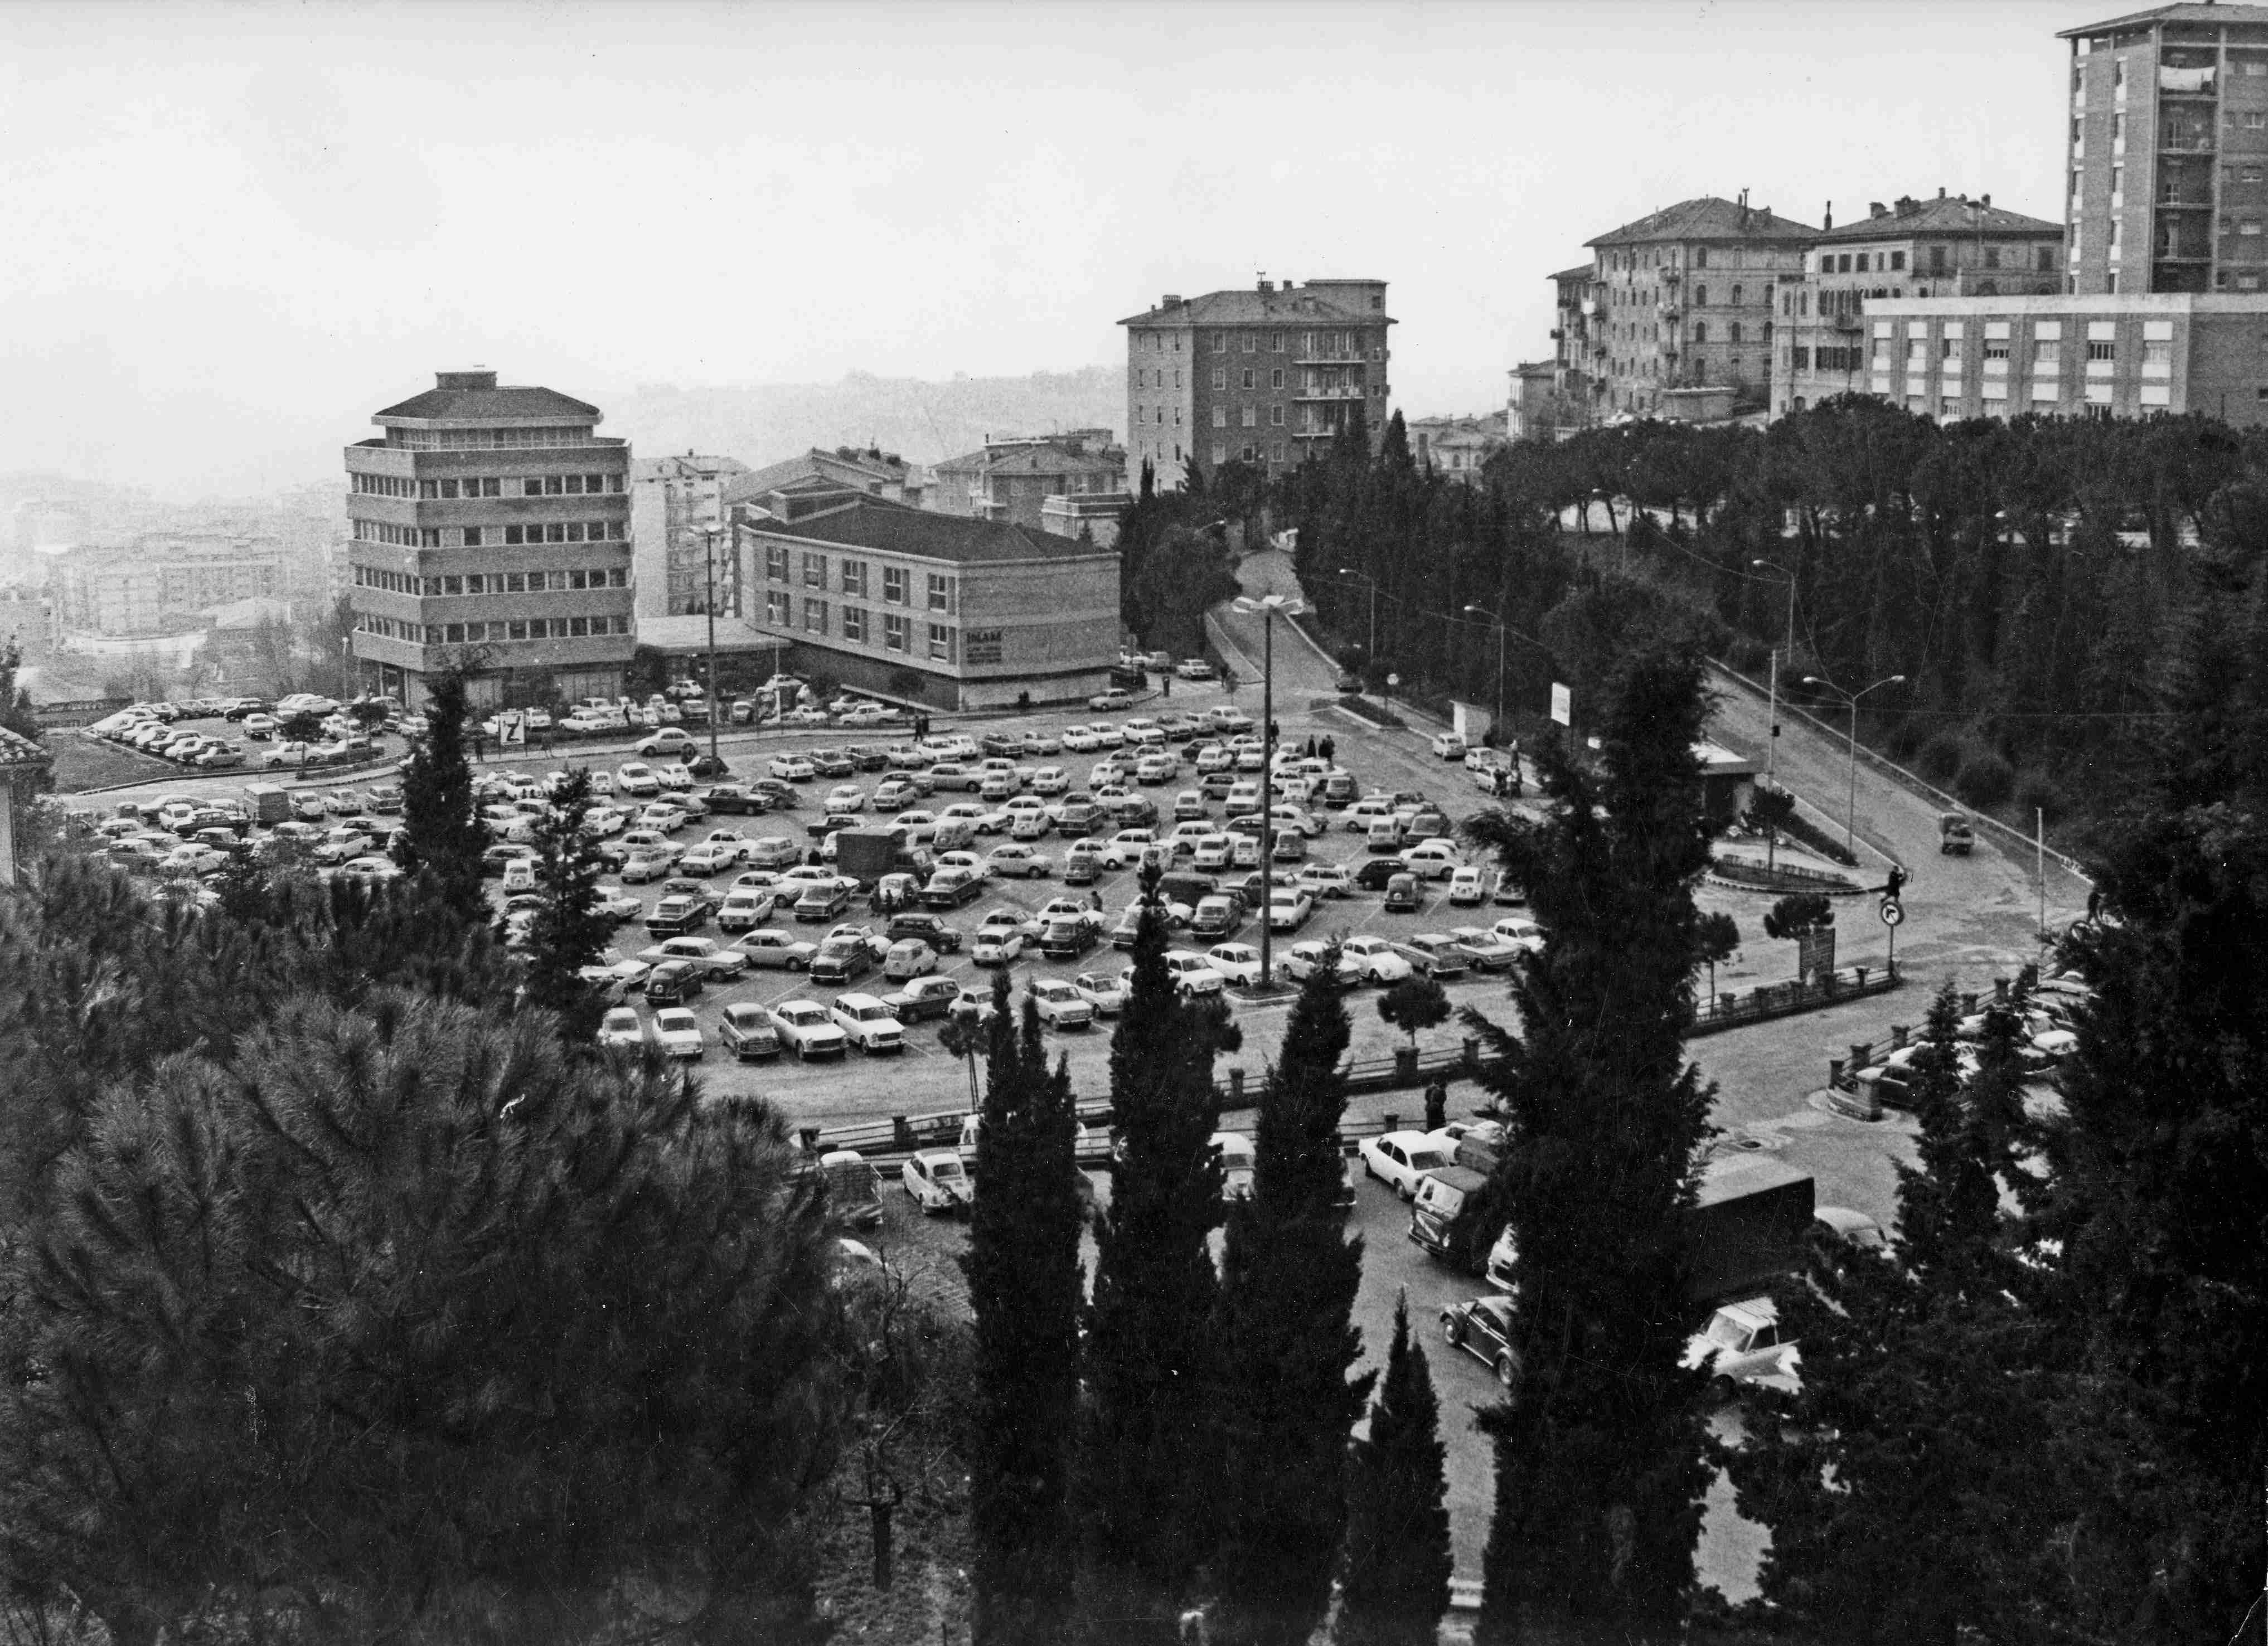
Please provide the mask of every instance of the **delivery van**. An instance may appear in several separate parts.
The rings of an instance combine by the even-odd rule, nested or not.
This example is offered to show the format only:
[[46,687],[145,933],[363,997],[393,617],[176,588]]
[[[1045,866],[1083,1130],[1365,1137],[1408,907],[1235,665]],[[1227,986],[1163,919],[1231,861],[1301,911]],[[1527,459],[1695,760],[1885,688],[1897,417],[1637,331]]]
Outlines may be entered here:
[[1437,1255],[1452,1255],[1451,1230],[1469,1199],[1479,1194],[1488,1180],[1482,1173],[1459,1165],[1433,1170],[1420,1179],[1413,1202],[1409,1237],[1422,1247]]

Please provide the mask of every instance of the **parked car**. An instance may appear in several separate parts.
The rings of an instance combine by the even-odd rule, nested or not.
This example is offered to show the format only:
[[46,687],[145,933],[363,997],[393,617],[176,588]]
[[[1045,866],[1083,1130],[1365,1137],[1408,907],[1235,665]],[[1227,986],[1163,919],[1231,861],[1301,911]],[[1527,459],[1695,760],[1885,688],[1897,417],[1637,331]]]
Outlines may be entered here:
[[849,1043],[867,1055],[902,1053],[904,1047],[903,1027],[883,1000],[865,993],[848,993],[835,997],[831,1015],[836,1025],[843,1032]]
[[1445,1338],[1451,1347],[1463,1350],[1490,1367],[1501,1385],[1507,1390],[1515,1385],[1521,1363],[1513,1343],[1513,1298],[1505,1294],[1490,1294],[1444,1308],[1440,1315]]
[[739,1003],[725,1007],[720,1024],[720,1038],[725,1047],[740,1061],[755,1061],[777,1057],[782,1046],[767,1010],[753,1003]]
[[1069,982],[1047,979],[1034,981],[1030,991],[1040,1020],[1059,1030],[1091,1028],[1095,1018],[1095,1007]]
[[1708,1370],[1712,1392],[1721,1400],[1732,1398],[1741,1385],[1758,1385],[1793,1392],[1800,1386],[1800,1357],[1795,1342],[1781,1338],[1775,1304],[1769,1297],[1756,1297],[1717,1307],[1705,1326],[1688,1340],[1682,1359],[1685,1368]]
[[1345,959],[1362,967],[1366,981],[1387,987],[1413,975],[1414,970],[1410,961],[1395,951],[1394,945],[1385,938],[1364,934],[1347,937],[1342,946]]
[[1386,913],[1418,913],[1424,908],[1424,899],[1418,877],[1404,871],[1398,871],[1388,878],[1386,885],[1383,908]]
[[1219,944],[1205,951],[1206,964],[1220,977],[1241,987],[1256,987],[1260,981],[1261,958],[1257,948],[1242,944]]
[[882,996],[882,1003],[902,1024],[947,1016],[961,995],[961,986],[954,980],[932,974],[910,980],[896,991]]
[[[1280,964],[1284,974],[1292,981],[1304,982],[1321,970],[1327,956],[1333,954],[1332,945],[1323,941],[1309,940],[1291,945]],[[1346,956],[1343,951],[1337,953],[1334,967],[1340,987],[1350,989],[1359,986],[1368,980],[1368,970],[1363,964]]]
[[783,930],[759,930],[749,932],[739,938],[733,946],[746,956],[751,967],[800,971],[807,970],[812,957],[816,953],[816,944],[796,938]]
[[800,1062],[845,1055],[849,1042],[847,1035],[823,1007],[813,1001],[797,999],[785,1002],[770,1008],[770,1018],[783,1048],[792,1051]]
[[1420,933],[1398,940],[1394,946],[1417,973],[1444,981],[1462,976],[1469,967],[1470,956],[1458,942],[1447,933]]
[[1114,1016],[1124,1008],[1128,992],[1125,983],[1119,979],[1101,973],[1083,973],[1071,979],[1071,988],[1091,1005],[1098,1017]]
[[974,1185],[964,1168],[958,1151],[951,1150],[930,1150],[916,1152],[902,1166],[902,1182],[907,1193],[925,1215],[964,1213],[974,1201]]
[[1363,1140],[1359,1151],[1367,1174],[1394,1188],[1405,1201],[1414,1197],[1419,1179],[1427,1172],[1452,1165],[1452,1156],[1425,1133],[1404,1129]]

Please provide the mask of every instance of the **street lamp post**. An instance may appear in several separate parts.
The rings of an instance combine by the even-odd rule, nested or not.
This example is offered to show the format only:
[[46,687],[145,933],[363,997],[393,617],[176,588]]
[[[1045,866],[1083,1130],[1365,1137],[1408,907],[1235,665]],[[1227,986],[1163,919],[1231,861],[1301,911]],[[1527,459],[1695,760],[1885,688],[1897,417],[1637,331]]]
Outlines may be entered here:
[[1377,654],[1376,628],[1376,605],[1378,590],[1376,581],[1366,575],[1348,568],[1339,568],[1336,575],[1343,578],[1353,578],[1366,584],[1368,592],[1368,648],[1366,663],[1374,664]]
[[1492,729],[1500,742],[1505,733],[1505,650],[1506,626],[1500,615],[1486,607],[1473,604],[1466,604],[1463,608],[1465,612],[1481,614],[1491,619],[1496,629],[1498,643],[1495,715]]
[[1258,597],[1240,597],[1234,600],[1234,609],[1244,614],[1260,614],[1263,620],[1263,716],[1262,720],[1263,762],[1260,791],[1260,865],[1263,891],[1260,937],[1261,959],[1260,985],[1263,989],[1272,982],[1272,927],[1269,915],[1272,902],[1273,862],[1272,774],[1275,746],[1272,704],[1272,624],[1277,616],[1291,617],[1307,610],[1305,603],[1295,597],[1273,594]]
[[[1780,732],[1778,713],[1777,681],[1780,651],[1776,647],[1771,653],[1768,721],[1766,789],[1774,787],[1776,780],[1776,752]],[[1796,580],[1793,572],[1766,559],[1755,559],[1751,565],[1779,572],[1786,581],[1788,592],[1786,636],[1787,657],[1793,664],[1793,630]],[[1777,830],[1770,830],[1767,838],[1767,872],[1775,868]]]
[[1854,693],[1848,693],[1822,677],[1804,676],[1804,684],[1824,688],[1844,701],[1849,709],[1848,769],[1846,804],[1846,849],[1855,857],[1855,730],[1857,706],[1859,700],[1877,689],[1904,683],[1906,678],[1902,673],[1881,680]]
[[718,723],[720,709],[716,652],[715,593],[715,553],[718,537],[730,533],[730,526],[720,525],[704,529],[706,597],[703,604],[707,615],[707,687],[710,754],[713,764],[720,765]]

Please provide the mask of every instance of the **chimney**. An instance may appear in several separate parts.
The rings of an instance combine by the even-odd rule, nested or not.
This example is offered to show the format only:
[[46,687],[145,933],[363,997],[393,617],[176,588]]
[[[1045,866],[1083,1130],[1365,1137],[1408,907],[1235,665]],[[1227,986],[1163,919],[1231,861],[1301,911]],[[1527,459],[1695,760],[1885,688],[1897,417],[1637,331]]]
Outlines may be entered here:
[[495,371],[475,370],[461,371],[440,371],[436,373],[437,388],[446,390],[494,390],[497,386]]
[[1274,289],[1273,283],[1265,276],[1264,271],[1260,271],[1257,277],[1257,291],[1263,293],[1272,292]]
[[1947,193],[1946,188],[1941,185],[1938,191],[1938,197],[1940,201],[1946,198]]
[[1181,305],[1182,299],[1180,294],[1163,294],[1160,305],[1161,309],[1172,309]]
[[1990,193],[1985,193],[1980,195],[1978,202],[1981,209],[1989,209],[1992,203]]
[[1833,228],[1832,208],[1831,199],[1826,202],[1822,231],[1830,231]]
[[1869,219],[1879,219],[1888,215],[1888,209],[1881,202],[1869,202]]

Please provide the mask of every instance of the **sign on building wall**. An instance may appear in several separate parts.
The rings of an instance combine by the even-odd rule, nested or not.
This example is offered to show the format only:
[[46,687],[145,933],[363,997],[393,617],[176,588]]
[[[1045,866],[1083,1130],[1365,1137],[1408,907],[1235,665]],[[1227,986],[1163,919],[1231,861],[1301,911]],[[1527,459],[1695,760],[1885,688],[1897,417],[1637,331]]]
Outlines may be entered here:
[[993,628],[964,629],[962,638],[962,662],[967,665],[1000,664],[1003,660],[1003,629]]
[[1550,687],[1550,716],[1552,721],[1564,726],[1572,726],[1572,693],[1567,686],[1554,681]]

